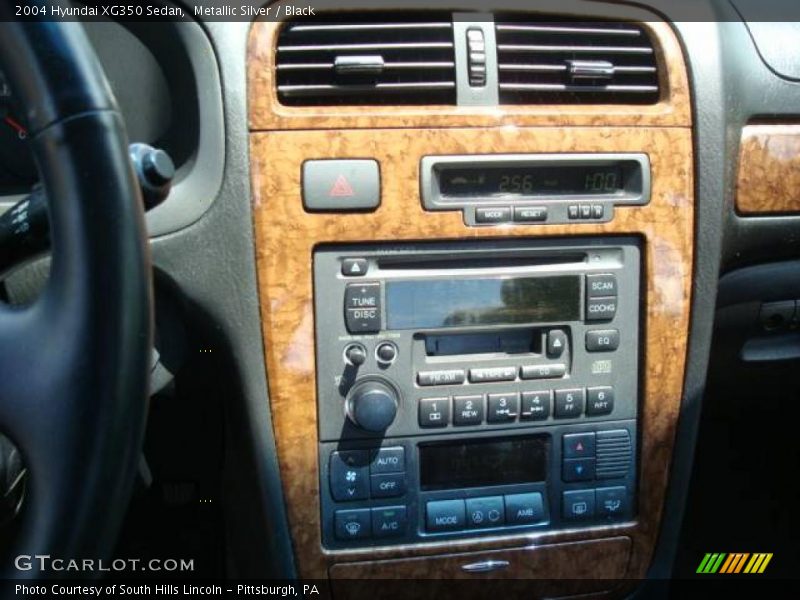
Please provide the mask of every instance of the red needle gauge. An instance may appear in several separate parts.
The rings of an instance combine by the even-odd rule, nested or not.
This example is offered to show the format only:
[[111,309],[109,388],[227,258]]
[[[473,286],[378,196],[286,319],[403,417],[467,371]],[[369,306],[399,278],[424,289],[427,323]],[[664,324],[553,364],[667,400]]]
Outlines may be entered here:
[[5,123],[7,124],[16,131],[19,138],[22,139],[26,139],[27,135],[27,130],[18,122],[10,116],[6,115],[4,118]]

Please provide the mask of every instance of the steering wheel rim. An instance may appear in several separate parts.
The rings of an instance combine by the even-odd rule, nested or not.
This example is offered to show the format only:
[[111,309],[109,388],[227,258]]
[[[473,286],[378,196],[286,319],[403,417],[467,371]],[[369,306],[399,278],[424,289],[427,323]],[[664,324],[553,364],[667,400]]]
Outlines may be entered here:
[[128,158],[124,124],[102,70],[80,23],[14,20],[12,3],[0,2],[0,64],[27,115],[30,142],[48,199],[53,256],[49,281],[35,304],[19,309],[0,305],[0,429],[19,447],[29,472],[28,495],[17,537],[3,566],[5,578],[34,578],[59,575],[41,571],[35,560],[29,570],[15,570],[14,556],[46,554],[54,558],[106,558],[111,552],[130,497],[140,454],[146,418],[149,363],[153,327],[151,273],[140,191]]

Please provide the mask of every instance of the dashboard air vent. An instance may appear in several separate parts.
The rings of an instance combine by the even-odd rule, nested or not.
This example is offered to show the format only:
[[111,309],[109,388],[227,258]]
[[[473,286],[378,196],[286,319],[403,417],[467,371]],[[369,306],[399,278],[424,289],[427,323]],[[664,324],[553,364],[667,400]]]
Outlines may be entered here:
[[659,81],[654,47],[643,28],[632,23],[565,21],[561,22],[531,21],[529,16],[524,20],[500,17],[496,21],[499,89],[500,103],[508,104],[568,103],[573,104],[605,103],[648,104],[657,102],[659,98]]
[[279,100],[284,104],[297,105],[456,104],[455,56],[450,14],[373,12],[368,14],[346,13],[286,23],[279,33],[276,64]]

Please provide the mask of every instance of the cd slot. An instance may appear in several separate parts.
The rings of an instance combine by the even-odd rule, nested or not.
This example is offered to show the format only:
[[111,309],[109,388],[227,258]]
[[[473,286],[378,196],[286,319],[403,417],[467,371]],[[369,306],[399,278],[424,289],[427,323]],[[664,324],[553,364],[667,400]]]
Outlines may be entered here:
[[585,264],[588,260],[587,254],[583,252],[542,256],[495,256],[460,254],[453,257],[440,256],[414,257],[382,257],[377,261],[381,271],[406,271],[423,269],[428,270],[445,270],[450,271],[537,267],[550,266],[577,265]]

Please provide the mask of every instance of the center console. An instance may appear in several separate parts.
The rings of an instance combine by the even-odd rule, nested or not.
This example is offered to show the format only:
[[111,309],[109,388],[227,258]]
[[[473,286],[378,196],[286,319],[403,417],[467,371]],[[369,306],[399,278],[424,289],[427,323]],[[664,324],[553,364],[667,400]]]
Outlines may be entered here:
[[327,548],[360,547],[589,526],[632,520],[635,508],[639,343],[640,240],[634,236],[590,239],[320,246],[313,256],[322,541]]

